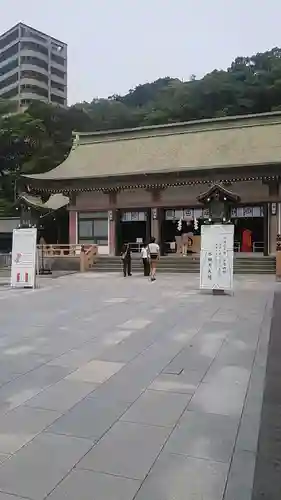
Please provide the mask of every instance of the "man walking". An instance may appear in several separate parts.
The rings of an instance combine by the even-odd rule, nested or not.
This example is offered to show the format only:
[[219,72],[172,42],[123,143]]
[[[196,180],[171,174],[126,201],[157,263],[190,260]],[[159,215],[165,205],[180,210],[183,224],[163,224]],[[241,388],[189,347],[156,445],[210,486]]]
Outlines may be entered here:
[[123,274],[125,278],[128,274],[128,276],[132,276],[131,269],[131,254],[130,245],[128,244],[126,244],[123,248],[121,255],[122,262],[123,268]]

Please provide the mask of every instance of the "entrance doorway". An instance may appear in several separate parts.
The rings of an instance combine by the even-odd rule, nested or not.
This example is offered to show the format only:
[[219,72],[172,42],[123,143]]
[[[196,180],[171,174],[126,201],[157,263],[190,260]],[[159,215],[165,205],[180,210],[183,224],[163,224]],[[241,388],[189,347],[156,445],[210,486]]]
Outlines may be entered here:
[[265,230],[265,223],[263,206],[251,206],[247,207],[237,207],[232,210],[232,220],[235,226],[234,237],[235,244],[234,245],[235,252],[241,252],[264,253],[265,249],[265,241],[266,237]]
[[131,212],[125,211],[121,213],[119,228],[119,252],[120,252],[124,244],[129,243],[132,252],[140,253],[141,248],[142,244],[148,242],[150,235],[150,217],[148,211],[137,211]]
[[249,235],[251,239],[251,249],[247,250],[256,253],[264,253],[264,223],[263,218],[242,218],[240,219],[235,219],[234,222],[235,227],[234,238],[236,246],[235,250],[241,252],[247,251],[243,246],[243,234],[245,230],[249,231]]
[[[175,253],[177,250],[177,238],[180,238],[182,234],[187,233],[194,232],[194,226],[193,221],[194,213],[194,209],[168,209],[164,211],[164,216],[161,222],[161,233],[162,251],[164,255],[166,254]],[[180,228],[179,225],[179,220],[180,222]]]

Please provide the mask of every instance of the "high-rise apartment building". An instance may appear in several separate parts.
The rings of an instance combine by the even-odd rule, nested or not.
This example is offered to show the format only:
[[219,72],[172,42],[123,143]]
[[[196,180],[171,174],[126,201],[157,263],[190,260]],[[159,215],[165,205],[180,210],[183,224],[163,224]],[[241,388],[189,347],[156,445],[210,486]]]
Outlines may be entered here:
[[4,98],[16,100],[20,107],[25,107],[35,101],[42,101],[48,103],[52,103],[63,106],[67,106],[67,46],[66,44],[22,23],[18,24],[0,36],[0,99]]

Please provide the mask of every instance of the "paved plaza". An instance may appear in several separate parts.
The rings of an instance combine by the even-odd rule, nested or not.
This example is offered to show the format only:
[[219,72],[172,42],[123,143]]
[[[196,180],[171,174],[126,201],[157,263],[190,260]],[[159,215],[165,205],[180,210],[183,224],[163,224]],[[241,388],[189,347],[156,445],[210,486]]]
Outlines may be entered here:
[[0,500],[79,500],[250,500],[252,492],[274,290],[276,286],[273,277],[236,277],[234,296],[216,296],[198,293],[198,277],[189,275],[159,276],[154,284],[139,276],[128,278],[90,273],[40,280],[40,289],[26,291],[10,290],[3,285],[0,290]]

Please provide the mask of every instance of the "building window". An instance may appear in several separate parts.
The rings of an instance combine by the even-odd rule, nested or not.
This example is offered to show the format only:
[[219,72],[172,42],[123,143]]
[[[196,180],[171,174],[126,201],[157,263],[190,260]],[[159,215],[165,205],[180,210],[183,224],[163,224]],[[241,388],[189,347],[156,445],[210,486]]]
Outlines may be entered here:
[[0,54],[0,62],[2,62],[11,57],[17,54],[18,54],[19,47],[19,43],[16,43],[11,47],[4,51]]
[[108,212],[86,212],[84,213],[79,213],[78,224],[78,235],[79,244],[96,244],[104,246],[108,246]]
[[44,61],[38,58],[30,56],[21,56],[20,60],[21,62],[21,64],[27,64],[39,67],[40,68],[45,69],[47,72],[48,70],[48,64]]
[[27,27],[21,27],[21,36],[24,37],[28,38],[32,38],[45,44],[47,43],[47,39],[31,29]]
[[3,38],[0,41],[0,49],[4,49],[3,48],[11,43],[16,40],[19,36],[19,30],[17,27],[17,29],[8,34]]
[[35,80],[48,84],[48,77],[45,75],[44,75],[41,73],[31,70],[22,70],[21,73],[21,78],[26,78]]
[[23,84],[20,89],[22,93],[29,93],[36,94],[36,95],[48,98],[48,90],[46,89],[44,89],[36,85],[28,84]]
[[20,101],[20,105],[23,106],[29,106],[33,101],[30,99],[21,99]]
[[19,63],[19,62],[18,58],[15,58],[14,60],[4,66],[0,68],[0,76],[4,76],[7,73],[18,67]]
[[65,59],[62,57],[52,53],[51,56],[52,61],[53,61],[60,65],[64,66],[65,62]]
[[57,104],[64,106],[66,104],[65,99],[64,97],[63,99],[63,97],[52,94],[51,97],[51,102]]
[[62,84],[56,83],[58,82],[51,81],[51,87],[54,89],[56,89],[62,92],[66,91],[65,90],[65,86]]
[[1,99],[9,99],[13,97],[18,96],[18,86],[17,86],[12,89],[2,94],[1,95]]
[[51,67],[51,74],[54,75],[55,75],[63,79],[65,78],[65,72],[53,67]]
[[34,42],[24,41],[25,42],[21,42],[21,49],[24,50],[31,50],[35,52],[39,52],[47,56],[48,56],[48,49],[45,47],[41,45]]
[[7,87],[12,84],[16,83],[18,80],[18,73],[15,73],[15,74],[1,81],[0,82],[0,89],[6,88]]

